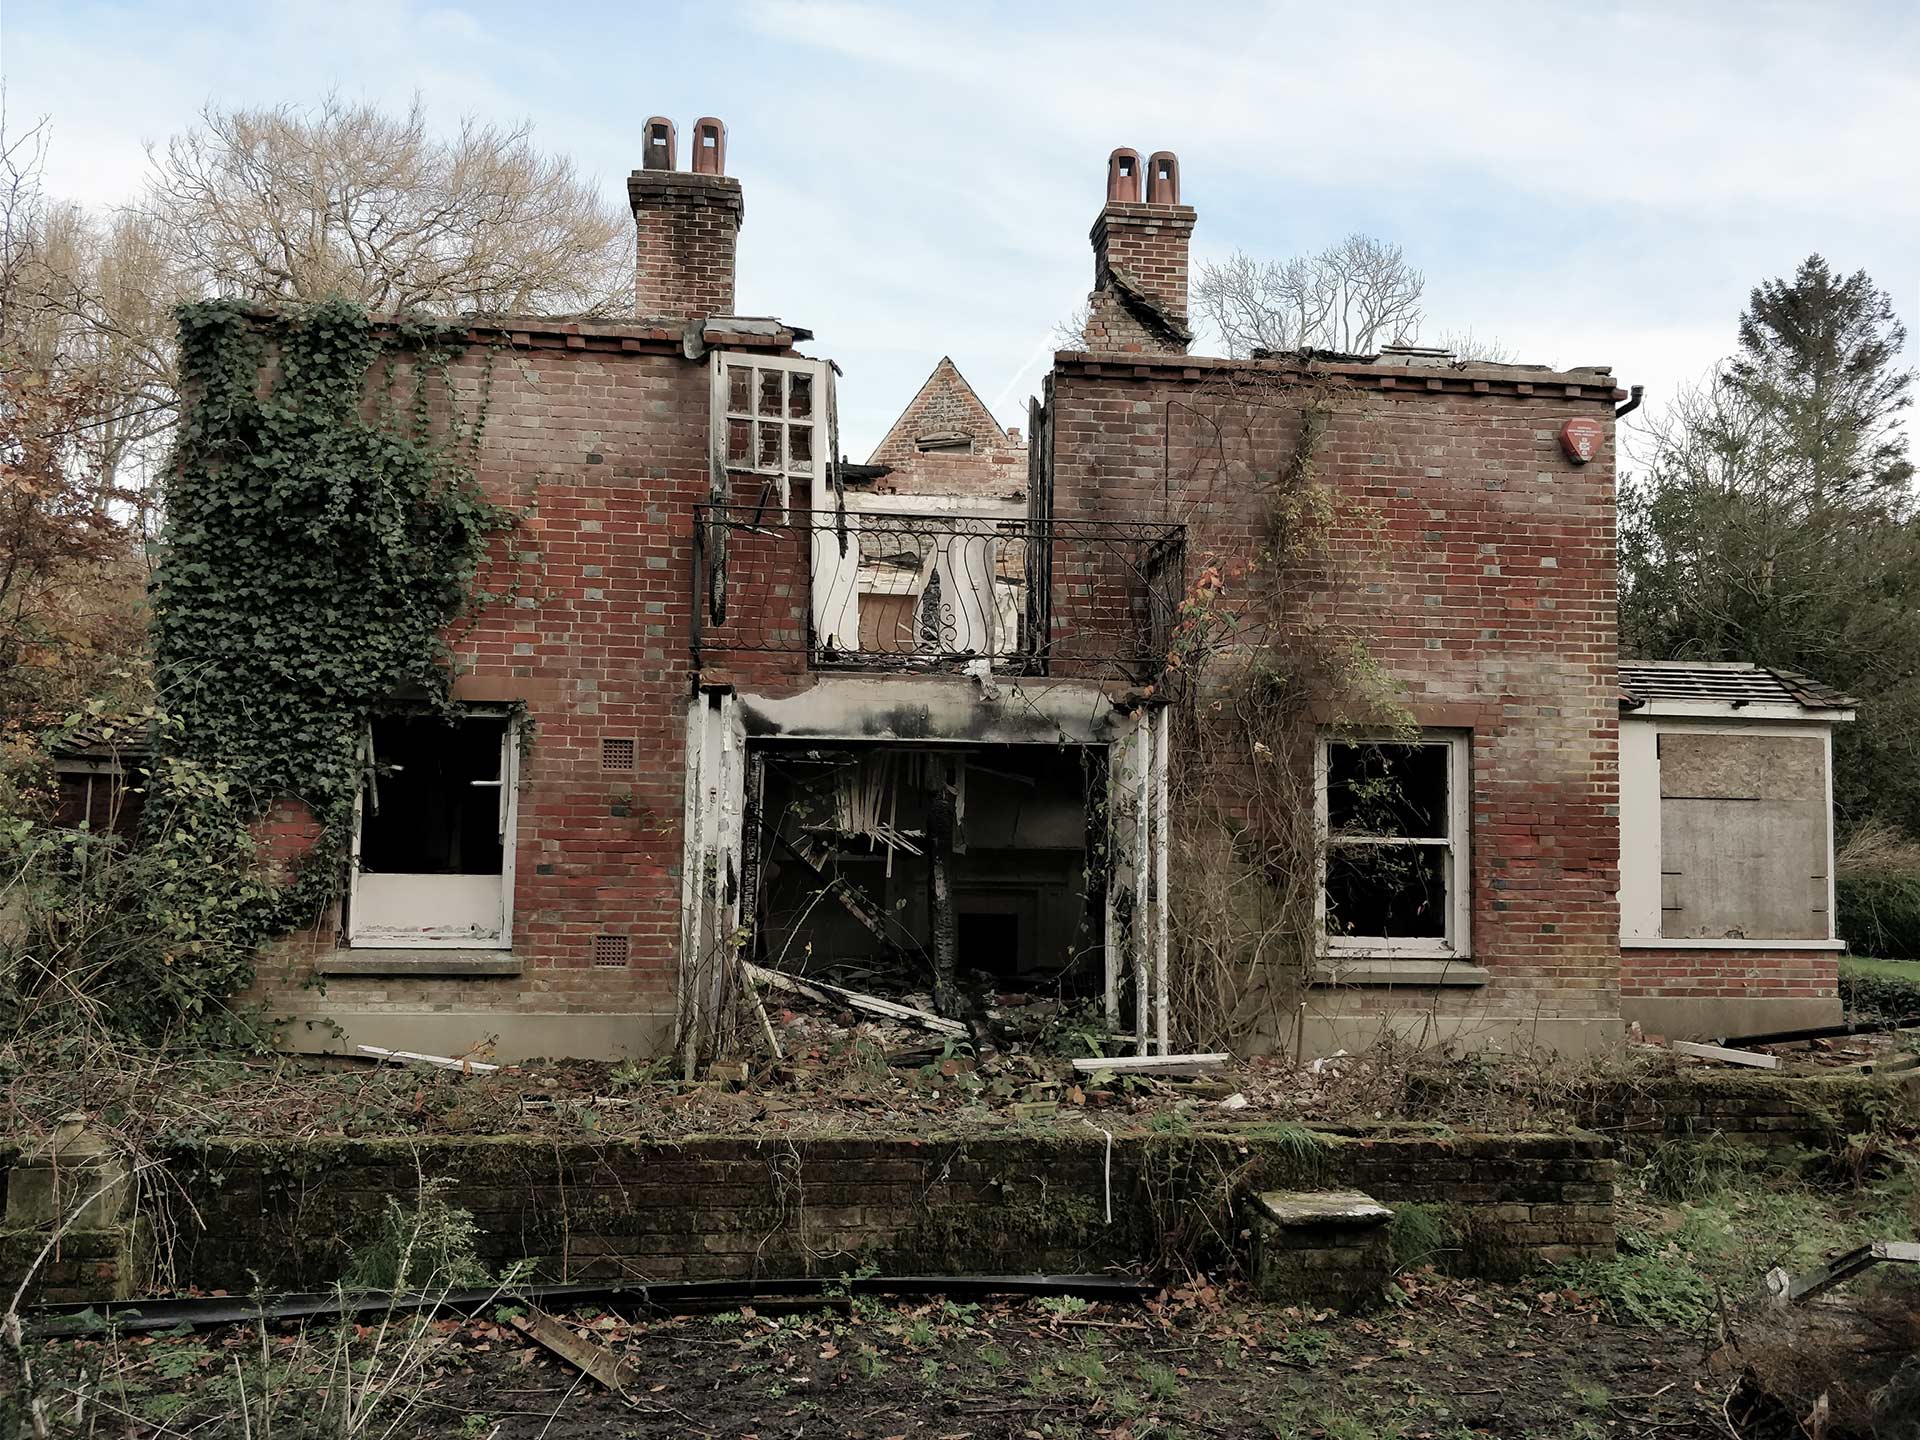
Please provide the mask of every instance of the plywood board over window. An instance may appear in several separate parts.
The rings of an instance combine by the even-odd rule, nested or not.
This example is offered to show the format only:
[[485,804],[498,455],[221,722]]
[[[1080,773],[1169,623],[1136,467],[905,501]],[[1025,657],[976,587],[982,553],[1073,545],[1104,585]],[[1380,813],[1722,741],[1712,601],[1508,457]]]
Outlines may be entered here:
[[1825,739],[1821,737],[1669,732],[1659,736],[1662,937],[1678,939],[1820,940],[1830,935],[1828,806]]

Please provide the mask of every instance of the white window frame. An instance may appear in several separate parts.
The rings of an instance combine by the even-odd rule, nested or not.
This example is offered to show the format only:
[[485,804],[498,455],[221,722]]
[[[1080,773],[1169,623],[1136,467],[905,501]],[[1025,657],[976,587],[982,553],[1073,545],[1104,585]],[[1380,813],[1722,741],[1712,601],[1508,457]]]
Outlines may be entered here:
[[[830,417],[832,389],[830,364],[826,360],[762,355],[754,352],[719,350],[713,353],[711,376],[711,420],[714,450],[726,472],[764,476],[776,482],[782,521],[789,521],[795,481],[802,485],[802,494],[815,511],[832,506],[829,473],[833,438]],[[802,420],[787,415],[794,376],[803,374],[811,380],[813,395],[810,415]],[[757,412],[763,373],[780,374],[781,414],[775,418]],[[750,425],[748,463],[734,463],[729,450],[731,422],[744,421]],[[750,372],[748,411],[732,409],[729,371],[742,368]],[[769,424],[780,427],[780,454],[773,464],[760,463],[759,428]],[[803,426],[812,432],[812,455],[807,468],[796,468],[791,451],[794,428]]]
[[364,808],[373,773],[372,731],[370,725],[363,738],[361,762],[364,779],[355,796],[347,905],[346,945],[350,948],[444,950],[510,950],[512,942],[518,819],[520,724],[518,717],[498,707],[474,705],[463,707],[463,713],[474,718],[504,718],[498,781],[473,783],[498,786],[498,822],[502,848],[500,879],[501,922],[498,933],[429,929],[406,930],[366,924],[362,912],[363,874],[360,861]]
[[[1725,710],[1690,706],[1684,710],[1671,703],[1622,716],[1620,727],[1620,942],[1623,948],[1676,950],[1839,951],[1848,943],[1837,935],[1836,839],[1833,806],[1833,724],[1823,717],[1811,720],[1796,709],[1788,720],[1724,718]],[[1659,741],[1662,736],[1701,734],[1764,738],[1822,739],[1827,815],[1827,937],[1822,939],[1708,938],[1664,936],[1661,903],[1662,829]]]
[[[1319,860],[1319,882],[1316,895],[1317,923],[1325,953],[1330,956],[1422,959],[1471,957],[1472,877],[1471,854],[1472,773],[1470,732],[1427,728],[1412,737],[1390,734],[1318,735],[1315,756],[1315,797]],[[1445,746],[1448,751],[1448,836],[1432,838],[1336,837],[1330,833],[1329,808],[1330,752],[1334,745],[1374,745]],[[1446,852],[1447,912],[1443,937],[1413,938],[1329,934],[1327,922],[1327,864],[1333,846],[1359,844],[1417,845]]]

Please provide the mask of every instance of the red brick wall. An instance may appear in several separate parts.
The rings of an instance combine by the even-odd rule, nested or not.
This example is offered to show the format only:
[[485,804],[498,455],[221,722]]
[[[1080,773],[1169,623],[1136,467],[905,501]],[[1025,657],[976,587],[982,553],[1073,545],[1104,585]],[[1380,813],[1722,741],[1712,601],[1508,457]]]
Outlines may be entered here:
[[[859,486],[866,493],[1023,500],[1026,496],[1028,453],[1017,432],[1006,432],[950,360],[944,357],[869,457],[869,463],[891,466],[893,473]],[[919,450],[919,438],[938,434],[971,436],[971,447],[964,450]]]
[[[626,351],[596,339],[593,348],[473,348],[451,373],[471,409],[490,366],[488,410],[476,472],[490,496],[524,514],[520,528],[500,541],[482,587],[515,592],[455,632],[458,698],[524,702],[532,729],[521,769],[512,942],[525,976],[507,981],[331,978],[325,1003],[300,989],[312,953],[334,948],[338,916],[278,947],[263,963],[260,990],[282,1011],[439,1008],[582,1013],[671,1010],[677,967],[685,714],[691,687],[688,630],[693,506],[707,499],[708,370],[661,343]],[[594,938],[602,933],[628,937],[631,963],[621,970],[593,966]],[[602,772],[601,739],[633,739],[636,753],[631,772]],[[269,843],[297,839],[277,811]]]
[[1734,999],[1838,1000],[1838,951],[1667,949],[1624,947],[1621,956],[1621,992],[1623,997],[1697,1000]]
[[[1435,371],[1351,365],[1330,393],[1334,414],[1316,458],[1320,474],[1342,494],[1365,502],[1388,546],[1376,560],[1362,535],[1353,535],[1349,569],[1326,594],[1338,617],[1360,625],[1420,724],[1473,730],[1473,959],[1493,972],[1489,987],[1445,992],[1355,992],[1364,1002],[1578,1018],[1618,1014],[1618,792],[1613,447],[1581,468],[1563,457],[1555,436],[1566,418],[1591,415],[1611,428],[1612,380],[1584,372],[1547,383],[1543,372]],[[1189,525],[1189,576],[1214,557],[1233,575],[1266,539],[1254,489],[1286,463],[1300,421],[1284,392],[1252,402],[1226,392],[1224,363],[1177,359],[1139,365],[1062,356],[1053,391],[1055,510],[1062,518],[1186,521]],[[1274,383],[1290,373],[1279,364],[1241,368]]]
[[730,316],[734,311],[736,238],[744,214],[741,184],[731,177],[642,170],[629,176],[628,188],[636,226],[636,313],[643,316],[682,317]]
[[1091,297],[1086,346],[1090,351],[1183,352],[1186,344],[1172,339],[1159,328],[1143,321],[1112,289],[1112,273],[1117,269],[1153,298],[1166,314],[1184,326],[1188,315],[1189,246],[1196,213],[1190,206],[1110,203],[1104,207],[1091,232],[1095,263],[1094,291]]

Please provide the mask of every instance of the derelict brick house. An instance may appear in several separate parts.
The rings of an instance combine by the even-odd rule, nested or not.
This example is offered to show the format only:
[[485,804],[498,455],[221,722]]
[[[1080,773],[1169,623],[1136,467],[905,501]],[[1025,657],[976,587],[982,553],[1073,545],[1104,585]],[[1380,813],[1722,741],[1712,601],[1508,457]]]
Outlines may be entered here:
[[[508,546],[539,558],[538,591],[483,614],[458,642],[464,722],[378,722],[354,870],[339,912],[271,950],[256,987],[303,1049],[364,1042],[455,1055],[491,1039],[501,1055],[643,1055],[700,1046],[746,960],[855,978],[942,950],[1016,988],[1076,971],[1143,1048],[1164,1045],[1172,950],[1166,919],[1170,722],[1155,688],[1193,569],[1205,558],[1230,566],[1262,542],[1252,480],[1293,442],[1308,387],[1342,396],[1321,473],[1372,511],[1388,544],[1366,549],[1345,595],[1421,731],[1391,751],[1421,795],[1376,843],[1398,847],[1415,893],[1341,881],[1340,786],[1380,758],[1367,741],[1324,737],[1316,760],[1335,930],[1299,1012],[1307,1049],[1359,1044],[1385,1023],[1432,1036],[1586,1049],[1614,1042],[1626,1017],[1714,1032],[1723,1017],[1834,1012],[1826,733],[1845,701],[1747,668],[1751,686],[1783,685],[1761,723],[1686,709],[1650,666],[1622,672],[1616,656],[1613,421],[1622,394],[1608,370],[1460,364],[1440,352],[1233,361],[1188,355],[1187,262],[1193,224],[1173,156],[1115,152],[1097,221],[1088,350],[1059,354],[1023,438],[1001,426],[945,359],[866,464],[839,462],[834,369],[797,325],[734,315],[734,239],[745,211],[716,120],[695,125],[692,171],[677,170],[675,128],[656,118],[628,190],[637,224],[636,320],[516,319],[476,331],[455,379],[492,390],[477,473],[491,494],[530,514]],[[1738,889],[1677,868],[1729,825],[1742,837]],[[1223,449],[1220,397],[1250,383],[1274,400]],[[1785,867],[1802,905],[1747,905]],[[296,844],[300,817],[285,815],[275,835]]]

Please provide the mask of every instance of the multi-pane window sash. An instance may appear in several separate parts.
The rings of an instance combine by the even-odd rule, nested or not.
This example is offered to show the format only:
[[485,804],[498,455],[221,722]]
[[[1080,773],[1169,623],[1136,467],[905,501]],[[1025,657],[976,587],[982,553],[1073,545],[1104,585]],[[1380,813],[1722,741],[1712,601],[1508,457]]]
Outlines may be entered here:
[[1329,950],[1416,955],[1466,955],[1469,923],[1467,845],[1469,776],[1467,736],[1441,733],[1410,740],[1346,741],[1322,739],[1318,761],[1318,812],[1327,850],[1320,908]]
[[811,502],[813,484],[824,461],[824,361],[723,354],[716,355],[715,425],[719,432],[720,451],[726,470],[765,475],[777,495],[783,518],[788,515],[795,480],[800,482],[802,498]]

